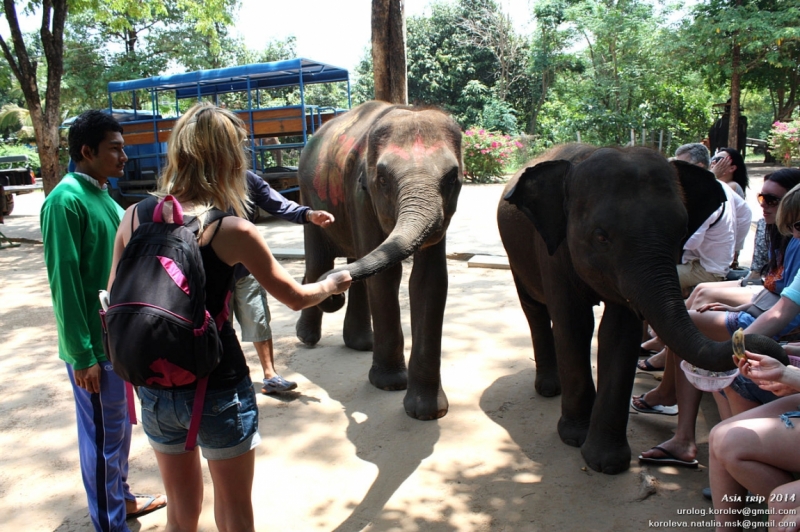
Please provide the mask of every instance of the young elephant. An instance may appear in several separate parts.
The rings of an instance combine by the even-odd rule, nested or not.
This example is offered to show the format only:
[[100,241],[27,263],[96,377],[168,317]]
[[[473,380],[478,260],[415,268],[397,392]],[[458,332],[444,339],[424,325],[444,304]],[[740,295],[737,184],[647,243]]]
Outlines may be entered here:
[[[733,370],[731,342],[715,343],[701,334],[688,316],[681,294],[676,268],[685,241],[726,198],[713,174],[684,162],[669,163],[657,152],[643,148],[612,149],[572,144],[554,148],[519,171],[507,186],[498,208],[498,225],[524,313],[531,329],[537,371],[535,388],[543,396],[554,396],[563,391],[559,436],[569,445],[580,446],[586,463],[595,470],[613,474],[629,469],[631,455],[626,435],[629,404],[644,317],[662,340],[687,362],[712,370]],[[592,306],[605,302],[598,340],[598,387],[595,391],[590,358],[594,321]],[[747,348],[787,361],[784,352],[772,339],[748,334]]]
[[[347,257],[353,282],[344,323],[344,344],[356,350],[373,350],[373,364],[368,377],[373,386],[386,390],[408,389],[403,403],[408,416],[426,420],[439,418],[447,414],[448,404],[440,380],[441,337],[448,282],[445,249],[445,232],[455,211],[462,182],[461,130],[449,116],[438,110],[395,105],[374,101],[363,104],[321,127],[304,149],[299,166],[301,197],[304,204],[333,213],[337,221],[325,229],[309,224],[305,225],[306,282],[315,281],[332,268],[335,257]],[[414,264],[409,285],[412,333],[412,349],[407,373],[403,350],[404,345],[398,297],[403,260],[414,254]],[[320,340],[322,313],[338,310],[344,303],[344,296],[334,296],[319,306],[303,310],[296,326],[298,339],[311,346]]]

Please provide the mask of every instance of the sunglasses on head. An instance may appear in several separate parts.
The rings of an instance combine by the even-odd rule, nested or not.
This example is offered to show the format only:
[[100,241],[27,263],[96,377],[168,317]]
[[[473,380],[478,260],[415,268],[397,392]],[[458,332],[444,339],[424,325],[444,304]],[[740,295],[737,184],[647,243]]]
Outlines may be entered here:
[[763,207],[765,206],[772,207],[778,206],[781,200],[781,198],[772,194],[759,194],[757,197],[759,205]]

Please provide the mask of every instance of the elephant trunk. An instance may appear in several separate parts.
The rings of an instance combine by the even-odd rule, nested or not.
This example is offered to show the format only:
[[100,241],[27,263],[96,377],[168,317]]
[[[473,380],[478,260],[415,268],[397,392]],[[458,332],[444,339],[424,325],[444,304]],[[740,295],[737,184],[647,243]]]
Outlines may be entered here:
[[394,266],[413,254],[435,233],[444,230],[445,224],[444,211],[440,202],[424,199],[440,197],[440,193],[431,191],[427,192],[417,184],[412,191],[407,191],[404,195],[401,187],[399,196],[396,223],[390,234],[378,247],[362,258],[336,270],[348,270],[354,282],[362,280]]
[[[731,341],[718,342],[711,340],[700,332],[688,314],[681,292],[675,267],[670,262],[649,258],[649,264],[666,264],[662,267],[638,270],[648,272],[644,279],[640,274],[637,281],[625,293],[630,293],[629,301],[647,320],[663,342],[682,359],[696,366],[713,371],[726,371],[736,368],[732,358],[733,350]],[[772,339],[761,335],[747,334],[746,339],[746,347],[750,351],[768,355],[788,365],[788,359],[783,349]],[[628,279],[637,278],[629,274]]]

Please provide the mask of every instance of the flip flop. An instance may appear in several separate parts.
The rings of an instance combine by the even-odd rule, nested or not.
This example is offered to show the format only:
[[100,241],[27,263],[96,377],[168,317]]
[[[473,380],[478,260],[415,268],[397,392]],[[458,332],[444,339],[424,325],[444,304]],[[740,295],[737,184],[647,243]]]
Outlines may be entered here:
[[658,450],[666,456],[660,457],[645,457],[640,454],[638,458],[640,463],[644,463],[660,465],[672,465],[690,468],[697,468],[699,463],[696,459],[689,461],[680,459],[676,457],[671,453],[665,449],[659,446],[655,446],[650,450]]
[[659,372],[664,371],[665,368],[657,368],[650,363],[648,358],[644,360],[639,360],[637,363],[637,369],[642,371],[651,372]]
[[[167,498],[162,495],[133,494],[136,499],[147,499],[147,503],[139,511],[126,514],[126,519],[135,519],[143,516],[165,507],[167,503],[165,499]],[[156,504],[156,499],[164,497],[164,502]]]
[[658,353],[659,351],[643,348],[645,347],[640,347],[640,357],[644,356],[649,357],[654,355]]
[[[637,397],[635,396],[631,398],[630,406],[638,412],[648,414],[656,414],[674,416],[678,414],[678,409],[677,405],[669,406],[665,406],[659,405],[651,406],[645,402],[644,397],[647,394],[642,394]],[[636,405],[636,401],[641,402],[642,407]]]

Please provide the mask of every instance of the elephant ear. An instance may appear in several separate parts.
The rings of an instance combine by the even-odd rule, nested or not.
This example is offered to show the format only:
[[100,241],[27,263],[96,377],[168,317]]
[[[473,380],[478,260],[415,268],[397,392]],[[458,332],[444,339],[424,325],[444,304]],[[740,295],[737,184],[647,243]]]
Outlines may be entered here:
[[682,245],[701,226],[706,219],[718,209],[720,205],[727,201],[723,186],[727,186],[718,181],[713,173],[693,164],[678,160],[672,162],[678,173],[680,183],[683,190],[685,204],[688,214],[687,234],[683,240]]
[[549,254],[553,255],[566,236],[567,219],[564,207],[565,201],[565,187],[566,177],[571,167],[570,162],[563,160],[556,160],[541,163],[526,169],[520,177],[517,183],[506,195],[503,199],[516,206],[532,221],[536,229],[544,239]]

